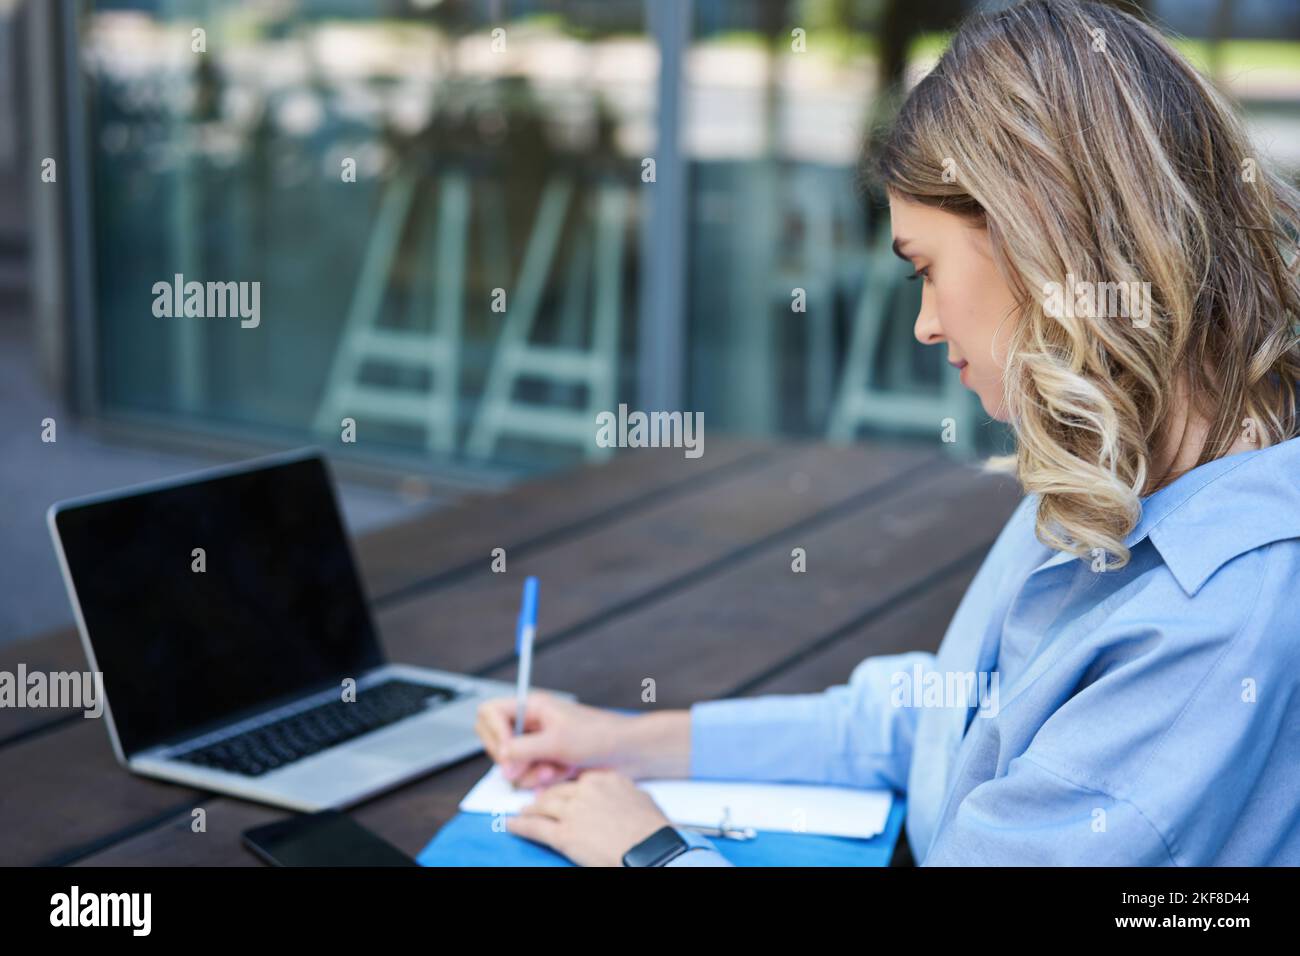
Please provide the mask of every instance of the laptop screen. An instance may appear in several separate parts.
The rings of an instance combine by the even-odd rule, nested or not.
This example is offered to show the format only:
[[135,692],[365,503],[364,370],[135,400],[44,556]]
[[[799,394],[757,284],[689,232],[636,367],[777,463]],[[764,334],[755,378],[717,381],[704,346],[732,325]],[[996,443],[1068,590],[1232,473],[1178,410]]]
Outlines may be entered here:
[[123,750],[127,755],[288,696],[356,676],[383,662],[323,460],[314,456],[89,503],[64,506],[54,519]]

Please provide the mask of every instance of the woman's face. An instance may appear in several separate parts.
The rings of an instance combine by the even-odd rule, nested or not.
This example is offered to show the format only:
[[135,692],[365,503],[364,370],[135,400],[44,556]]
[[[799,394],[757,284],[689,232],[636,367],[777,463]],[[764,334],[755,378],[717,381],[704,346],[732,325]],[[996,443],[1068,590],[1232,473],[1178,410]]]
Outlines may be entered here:
[[921,307],[914,326],[915,337],[924,345],[947,343],[947,358],[964,385],[978,395],[986,412],[996,420],[1006,421],[1003,397],[1003,374],[1006,344],[1017,306],[1013,292],[993,260],[988,231],[956,215],[891,194],[889,199],[894,250],[914,267],[923,286]]

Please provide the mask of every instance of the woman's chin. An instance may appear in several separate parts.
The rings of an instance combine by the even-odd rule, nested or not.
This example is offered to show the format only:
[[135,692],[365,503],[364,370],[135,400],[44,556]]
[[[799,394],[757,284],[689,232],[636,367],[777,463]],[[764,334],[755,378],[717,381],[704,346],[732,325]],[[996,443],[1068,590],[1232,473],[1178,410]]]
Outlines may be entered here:
[[988,396],[977,389],[976,393],[986,413],[994,420],[1005,423],[1008,419],[1003,397],[1000,393],[994,396]]

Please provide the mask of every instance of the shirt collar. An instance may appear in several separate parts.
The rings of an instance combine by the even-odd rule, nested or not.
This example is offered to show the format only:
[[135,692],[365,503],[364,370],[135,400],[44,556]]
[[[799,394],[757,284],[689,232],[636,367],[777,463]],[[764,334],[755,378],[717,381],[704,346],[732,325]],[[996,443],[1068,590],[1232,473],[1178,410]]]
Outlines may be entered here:
[[[1267,448],[1231,455],[1200,465],[1151,495],[1142,498],[1141,518],[1124,540],[1129,550],[1148,537],[1175,578],[1188,596],[1195,594],[1222,565],[1244,553],[1282,539],[1300,538],[1300,437]],[[1063,564],[1076,556],[1062,550],[1042,566]]]

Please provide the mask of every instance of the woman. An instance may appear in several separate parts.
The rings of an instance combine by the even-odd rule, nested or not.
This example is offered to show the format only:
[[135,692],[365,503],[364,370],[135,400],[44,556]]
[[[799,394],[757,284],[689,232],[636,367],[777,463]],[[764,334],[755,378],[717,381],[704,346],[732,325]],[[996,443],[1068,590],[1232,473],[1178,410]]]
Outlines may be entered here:
[[[1096,4],[1035,0],[968,23],[903,107],[875,162],[889,198],[895,247],[925,285],[914,333],[923,344],[940,346],[991,416],[1009,423],[1018,447],[1009,462],[1026,492],[962,600],[938,652],[870,657],[825,693],[700,702],[687,710],[627,718],[537,695],[530,699],[527,734],[511,739],[509,700],[483,704],[478,729],[487,750],[522,785],[544,788],[508,828],[585,864],[619,864],[625,851],[669,822],[630,778],[679,776],[834,783],[906,792],[908,845],[922,864],[1300,864],[1300,430],[1297,418],[1300,202],[1295,192],[1264,169],[1220,96],[1151,29],[1125,14]],[[901,706],[897,691],[919,669],[924,676],[998,675],[996,707]],[[705,838],[690,836],[693,847],[668,865],[727,865]]]

